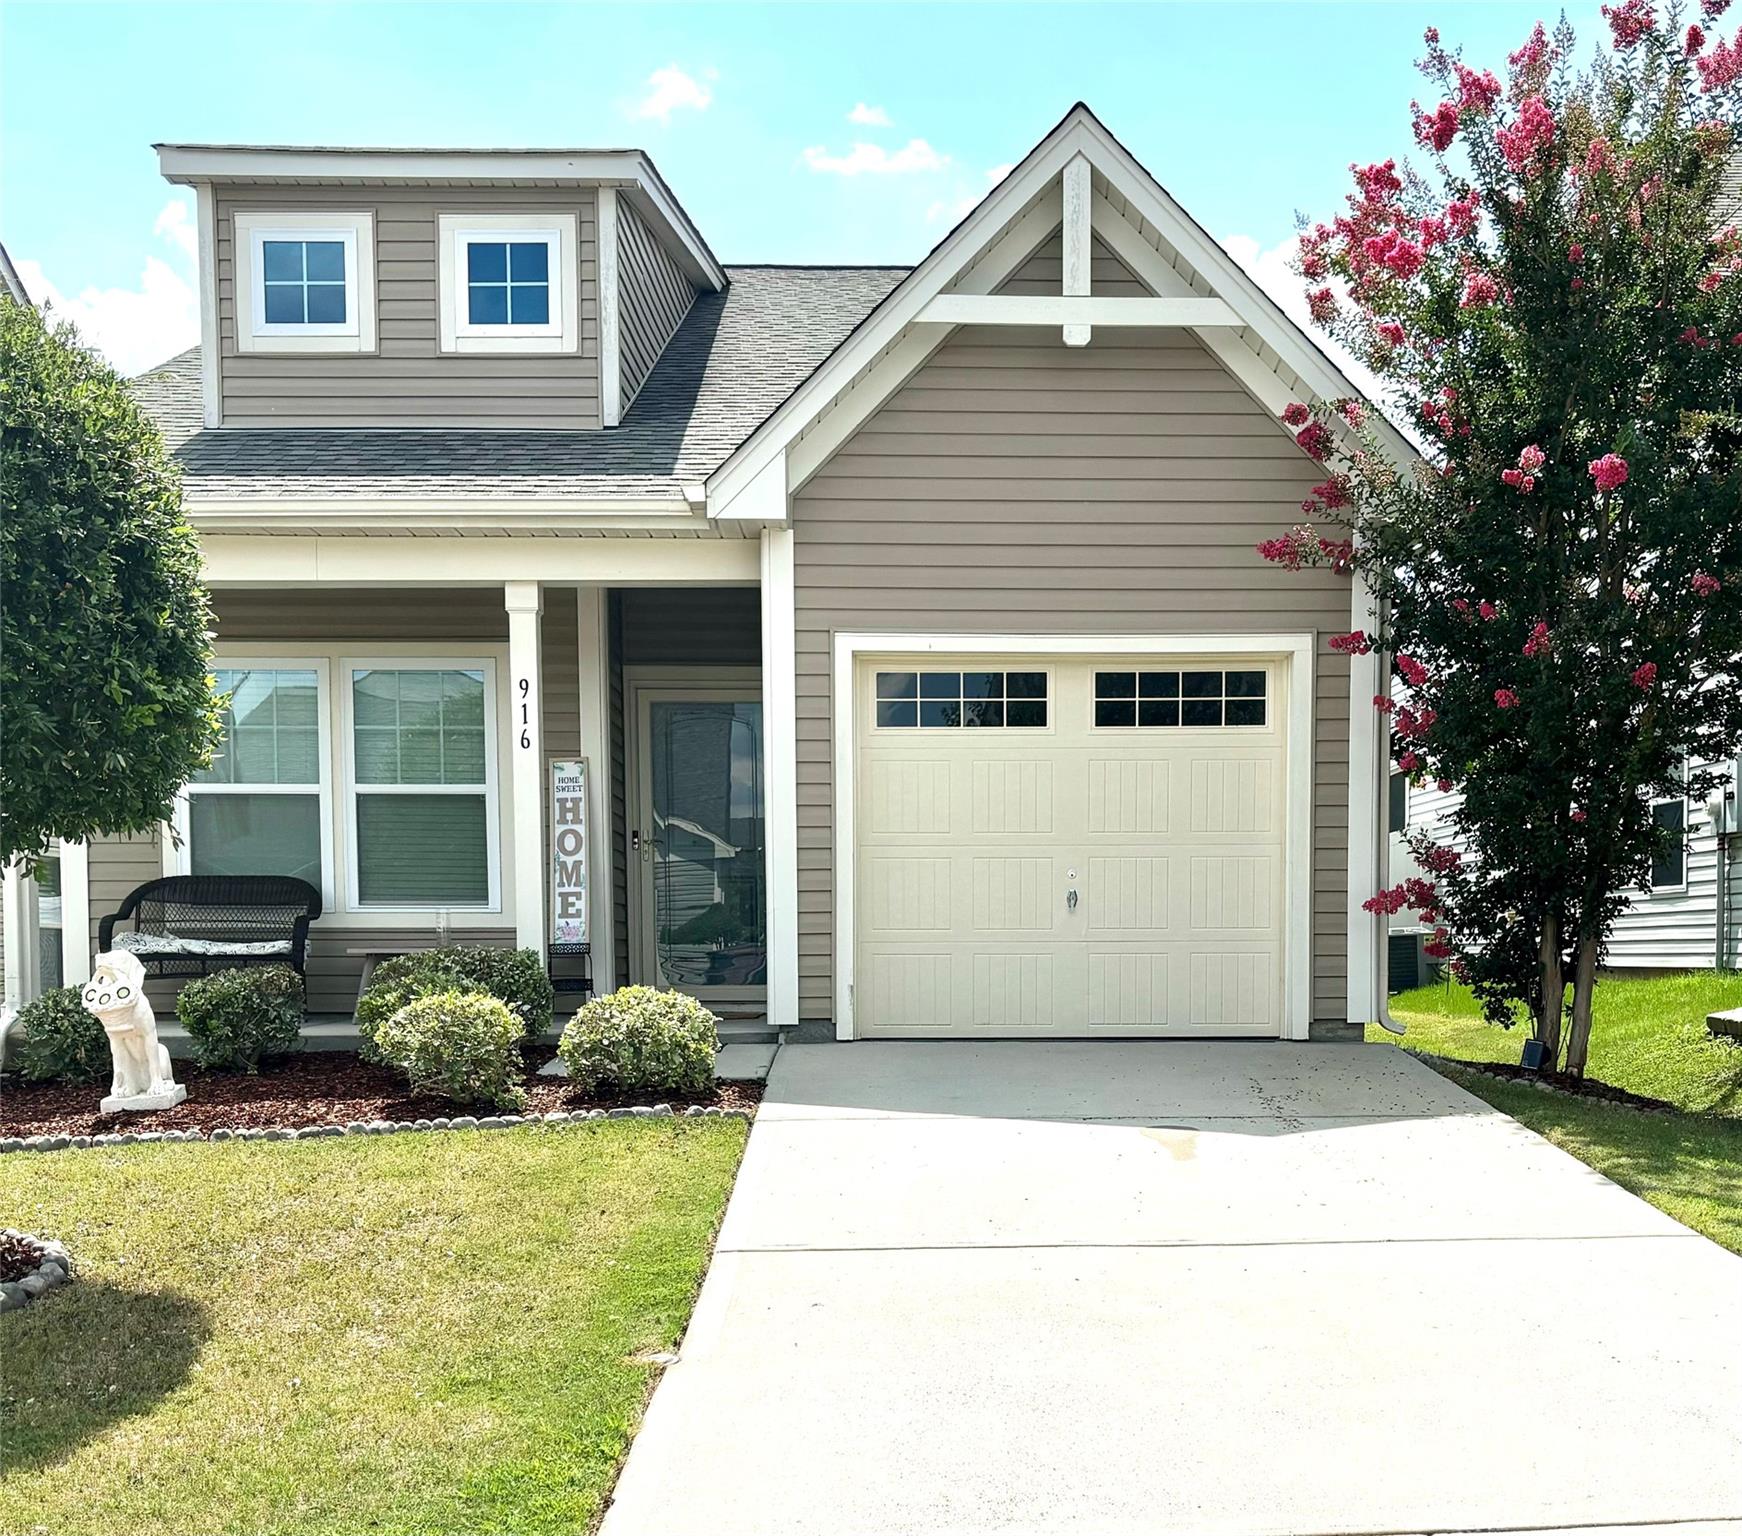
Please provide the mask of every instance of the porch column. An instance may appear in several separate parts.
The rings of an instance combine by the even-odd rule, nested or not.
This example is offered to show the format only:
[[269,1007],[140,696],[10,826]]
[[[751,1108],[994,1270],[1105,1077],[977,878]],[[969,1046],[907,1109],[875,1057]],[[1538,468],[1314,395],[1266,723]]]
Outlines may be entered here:
[[762,697],[763,728],[768,1021],[776,1029],[791,1029],[799,1022],[798,973],[798,826],[797,821],[794,549],[792,529],[768,527],[761,532]]
[[609,993],[616,986],[614,912],[614,838],[611,824],[612,794],[609,593],[602,585],[582,585],[578,590],[578,645],[580,751],[587,764],[587,924],[592,982],[596,994]]
[[92,946],[89,878],[89,845],[83,842],[63,842],[60,847],[60,874],[62,929],[62,979],[64,985],[83,985],[91,976]]
[[34,885],[26,876],[23,861],[14,861],[3,868],[4,937],[4,1001],[17,1009],[36,996],[36,959],[38,951]]
[[513,806],[512,823],[514,913],[517,946],[546,953],[546,930],[544,918],[545,859],[544,854],[542,784],[544,770],[541,723],[540,643],[542,592],[538,582],[512,581],[503,584],[509,631],[510,773]]

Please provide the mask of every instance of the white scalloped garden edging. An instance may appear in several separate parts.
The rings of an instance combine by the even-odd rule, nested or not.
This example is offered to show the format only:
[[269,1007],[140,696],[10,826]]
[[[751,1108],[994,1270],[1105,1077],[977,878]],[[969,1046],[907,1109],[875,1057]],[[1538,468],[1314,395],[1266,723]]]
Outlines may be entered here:
[[524,1115],[442,1117],[412,1121],[357,1121],[306,1126],[260,1128],[111,1133],[95,1135],[42,1135],[25,1138],[0,1138],[0,1153],[129,1146],[153,1143],[251,1141],[290,1141],[345,1136],[456,1130],[495,1130],[530,1125],[580,1124],[607,1119],[642,1118],[752,1118],[747,1110],[691,1105],[679,1111],[666,1104]]

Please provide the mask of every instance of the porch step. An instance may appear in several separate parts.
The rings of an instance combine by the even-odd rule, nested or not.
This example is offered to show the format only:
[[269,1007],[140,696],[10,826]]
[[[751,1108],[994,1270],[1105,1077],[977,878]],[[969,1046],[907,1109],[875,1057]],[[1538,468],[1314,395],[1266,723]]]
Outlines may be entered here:
[[779,1031],[764,1017],[729,1018],[721,1017],[717,1025],[717,1032],[723,1045],[746,1044],[779,1044]]

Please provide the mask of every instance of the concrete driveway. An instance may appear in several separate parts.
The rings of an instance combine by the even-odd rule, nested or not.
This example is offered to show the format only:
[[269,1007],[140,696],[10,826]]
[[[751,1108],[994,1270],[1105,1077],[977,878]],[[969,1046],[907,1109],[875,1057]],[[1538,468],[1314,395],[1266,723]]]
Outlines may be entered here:
[[604,1535],[863,1532],[1361,1533],[1605,1529],[1742,1532],[1742,1261],[1673,1222],[1395,1050],[1373,1045],[1019,1043],[801,1045],[781,1050],[682,1354],[660,1383],[604,1524]]

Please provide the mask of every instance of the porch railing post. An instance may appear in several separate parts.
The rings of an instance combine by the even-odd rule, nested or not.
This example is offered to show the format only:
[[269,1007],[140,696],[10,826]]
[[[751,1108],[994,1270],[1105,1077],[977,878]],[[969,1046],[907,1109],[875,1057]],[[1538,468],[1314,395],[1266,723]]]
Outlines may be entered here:
[[578,589],[578,649],[580,748],[588,764],[588,935],[593,986],[598,994],[608,993],[616,987],[615,886],[614,882],[615,832],[611,822],[612,808],[610,607],[608,588],[594,583]]
[[517,946],[546,954],[546,928],[544,908],[545,866],[543,827],[544,756],[542,743],[540,662],[542,590],[538,582],[513,581],[503,584],[509,631],[509,720],[508,753],[511,766],[514,916]]

